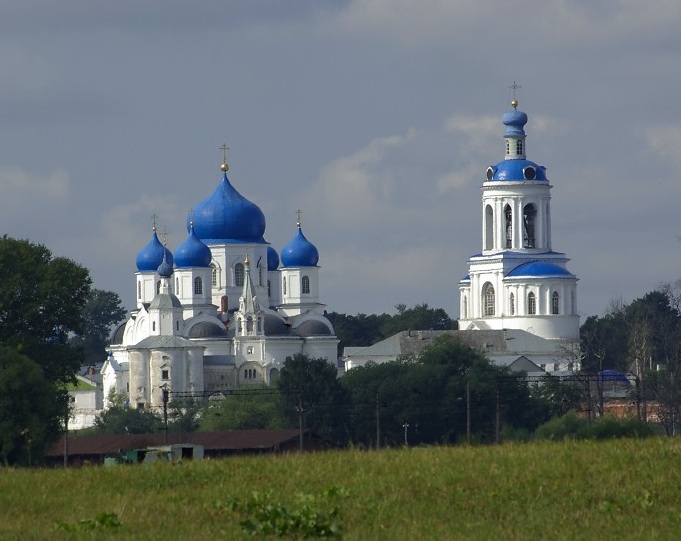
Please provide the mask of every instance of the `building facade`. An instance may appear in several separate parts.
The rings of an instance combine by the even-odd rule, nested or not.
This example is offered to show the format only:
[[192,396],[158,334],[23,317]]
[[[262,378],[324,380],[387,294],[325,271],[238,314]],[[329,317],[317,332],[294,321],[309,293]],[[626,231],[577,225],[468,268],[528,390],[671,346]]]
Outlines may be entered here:
[[137,254],[135,280],[137,304],[129,319],[114,331],[109,348],[109,357],[101,369],[105,408],[111,392],[125,393],[132,407],[158,409],[168,397],[203,396],[260,384],[269,385],[281,369],[287,357],[300,353],[315,358],[324,358],[336,365],[338,339],[330,322],[324,315],[325,305],[320,301],[319,250],[304,236],[299,217],[293,239],[282,249],[281,256],[265,239],[265,217],[261,210],[233,187],[227,176],[228,167],[223,163],[221,180],[212,194],[196,205],[187,220],[187,237],[173,252],[160,241],[154,225],[151,241]]

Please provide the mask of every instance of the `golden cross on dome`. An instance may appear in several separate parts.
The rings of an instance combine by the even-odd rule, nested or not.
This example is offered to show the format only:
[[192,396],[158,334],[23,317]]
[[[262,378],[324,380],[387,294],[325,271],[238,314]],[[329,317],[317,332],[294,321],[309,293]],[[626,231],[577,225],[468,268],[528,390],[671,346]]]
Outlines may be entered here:
[[166,227],[167,226],[164,226],[162,235],[163,239],[163,245],[166,246],[167,246],[167,239],[170,235],[171,234],[167,232]]
[[192,208],[191,207],[188,211],[188,217],[190,221],[190,226],[192,226],[193,228],[194,222],[194,212]]
[[157,230],[156,223],[158,218],[156,214],[152,214],[151,219],[152,217],[152,229],[155,233]]
[[297,214],[297,220],[296,224],[299,228],[301,225],[301,218],[302,210],[298,209],[298,210],[294,212]]
[[227,153],[229,149],[225,142],[224,144],[218,148],[223,151],[223,161],[221,167],[221,168],[224,172],[228,171],[229,167],[227,163]]
[[518,102],[516,96],[516,91],[521,88],[521,85],[517,84],[514,80],[513,84],[508,87],[513,93],[513,98],[511,102],[512,107],[516,108],[518,104]]

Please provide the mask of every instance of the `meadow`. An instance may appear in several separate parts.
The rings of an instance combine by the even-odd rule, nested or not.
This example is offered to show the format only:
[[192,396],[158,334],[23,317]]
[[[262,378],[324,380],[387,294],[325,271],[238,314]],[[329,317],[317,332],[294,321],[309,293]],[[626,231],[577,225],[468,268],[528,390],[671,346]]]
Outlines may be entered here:
[[405,448],[376,451],[352,450],[305,454],[247,456],[193,462],[51,470],[0,468],[0,540],[84,539],[195,540],[268,538],[268,531],[285,539],[298,539],[306,535],[348,540],[568,540],[657,540],[677,539],[681,530],[681,439],[653,438],[642,440],[614,440],[599,442],[543,442],[494,446]]

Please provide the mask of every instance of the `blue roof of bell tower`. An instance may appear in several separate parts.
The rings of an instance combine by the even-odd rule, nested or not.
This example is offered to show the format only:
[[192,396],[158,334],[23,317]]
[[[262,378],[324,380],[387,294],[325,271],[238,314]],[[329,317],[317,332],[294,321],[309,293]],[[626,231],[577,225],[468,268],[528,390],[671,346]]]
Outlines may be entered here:
[[506,137],[525,136],[524,127],[528,120],[527,116],[524,112],[517,110],[517,101],[512,101],[513,109],[505,113],[501,119],[506,127],[505,134]]

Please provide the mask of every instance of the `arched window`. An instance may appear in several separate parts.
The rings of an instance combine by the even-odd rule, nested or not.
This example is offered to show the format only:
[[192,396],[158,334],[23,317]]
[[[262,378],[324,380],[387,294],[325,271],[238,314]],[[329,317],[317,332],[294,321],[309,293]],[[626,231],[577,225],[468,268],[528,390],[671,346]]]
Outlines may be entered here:
[[216,266],[213,264],[211,264],[211,283],[212,287],[217,287],[218,285],[218,275]]
[[258,268],[258,279],[259,277],[258,283],[261,287],[263,284],[263,269],[260,261],[257,266]]
[[509,309],[510,315],[515,315],[515,298],[513,293],[510,293],[509,300]]
[[203,291],[202,283],[202,279],[200,277],[196,277],[194,280],[194,294],[197,295],[202,295]]
[[142,286],[141,282],[138,282],[137,287],[138,285],[137,289],[138,299],[141,299],[142,297]]
[[246,322],[246,329],[247,333],[252,333],[253,331],[253,320],[251,316],[248,316]]
[[523,244],[525,248],[535,248],[536,243],[535,236],[535,226],[536,210],[533,204],[529,204],[524,207],[523,220],[524,233]]
[[301,285],[302,293],[305,294],[309,294],[310,292],[310,280],[308,276],[303,276],[302,278]]
[[235,286],[240,287],[244,286],[244,280],[245,276],[244,271],[244,265],[241,263],[237,263],[234,268],[234,274]]
[[286,295],[287,293],[287,286],[286,277],[284,277],[283,280],[283,294]]
[[522,155],[523,153],[523,141],[520,139],[519,138],[516,142],[516,154],[518,155]]
[[505,221],[505,247],[508,249],[512,248],[512,238],[513,234],[512,225],[512,210],[510,205],[506,205],[504,209]]
[[535,294],[531,291],[528,295],[527,300],[527,310],[529,315],[534,315],[537,313],[536,298]]
[[159,294],[160,292],[161,285],[161,281],[159,279],[156,284],[156,294]]
[[180,289],[179,284],[179,277],[176,277],[175,286],[175,293],[178,294],[179,294]]
[[555,315],[559,314],[559,295],[557,291],[552,292],[551,303],[551,314]]
[[491,283],[487,282],[483,287],[482,293],[483,315],[486,316],[495,316],[495,293],[494,288]]
[[468,301],[467,296],[464,295],[463,299],[462,308],[463,313],[462,315],[463,319],[467,319],[468,315]]

